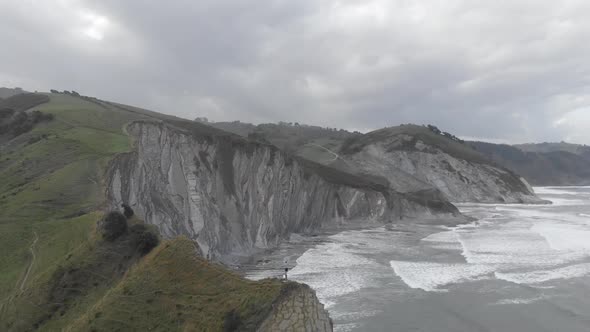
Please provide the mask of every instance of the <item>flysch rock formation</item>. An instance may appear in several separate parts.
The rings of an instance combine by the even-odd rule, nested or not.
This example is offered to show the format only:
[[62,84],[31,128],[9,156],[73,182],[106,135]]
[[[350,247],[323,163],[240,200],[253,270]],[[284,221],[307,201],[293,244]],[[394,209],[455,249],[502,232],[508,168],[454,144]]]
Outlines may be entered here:
[[273,146],[249,141],[231,134],[223,135],[202,134],[197,130],[161,122],[137,121],[128,125],[126,129],[134,142],[134,151],[117,156],[111,163],[107,173],[107,204],[113,209],[124,203],[129,204],[147,223],[156,225],[164,237],[184,235],[196,242],[204,255],[228,263],[262,249],[273,248],[293,233],[308,233],[320,228],[358,221],[378,223],[397,222],[401,219],[416,218],[423,220],[462,218],[457,209],[437,191],[429,189],[403,193],[393,190],[389,183],[345,173],[306,161],[291,158]]
[[263,322],[257,331],[260,332],[273,332],[277,331],[290,332],[328,332],[333,330],[333,325],[328,313],[324,308],[317,298],[315,293],[309,286],[301,284],[291,284],[277,302],[273,304],[273,308],[269,316]]
[[[507,169],[494,164],[470,148],[442,137],[438,137],[429,140],[446,145],[445,149],[416,135],[390,133],[385,129],[369,134],[375,136],[355,146],[353,153],[344,154],[346,158],[357,165],[365,172],[382,176],[390,180],[394,189],[401,192],[427,186],[432,186],[440,190],[450,202],[461,203],[467,202],[490,203],[521,203],[530,204],[547,203],[536,196],[533,190],[525,179]],[[420,133],[423,137],[428,138],[425,134],[418,132],[428,130],[417,126],[407,126],[412,130]]]

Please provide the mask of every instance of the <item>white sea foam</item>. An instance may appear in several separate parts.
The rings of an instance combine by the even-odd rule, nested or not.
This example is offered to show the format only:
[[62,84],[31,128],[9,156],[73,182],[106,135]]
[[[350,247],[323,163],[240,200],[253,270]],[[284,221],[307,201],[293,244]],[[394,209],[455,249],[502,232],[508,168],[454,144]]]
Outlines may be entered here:
[[559,223],[561,224],[547,223],[539,223],[533,226],[531,230],[541,235],[547,242],[552,249],[559,251],[573,251],[590,253],[590,232],[590,228],[587,226],[567,224]]
[[481,265],[465,264],[461,263],[457,264],[451,264],[424,262],[396,261],[394,260],[390,262],[393,271],[402,279],[402,281],[411,288],[420,289],[433,292],[440,291],[446,291],[442,287],[457,283],[478,280],[482,279],[494,272],[493,267]]
[[581,217],[590,218],[590,214],[580,213],[579,216]]
[[561,197],[559,198],[551,197],[547,198],[547,199],[551,201],[553,206],[575,206],[588,204],[586,200],[576,199],[570,199]]
[[495,278],[518,284],[536,284],[561,279],[569,279],[584,276],[590,274],[590,263],[581,263],[583,264],[572,265],[549,270],[540,270],[525,272],[517,272],[507,273],[495,272]]
[[535,193],[539,195],[577,195],[581,193],[575,191],[571,191],[571,189],[575,189],[576,188],[568,187],[539,187],[534,189]]
[[426,243],[430,246],[434,248],[440,249],[453,250],[462,250],[462,247],[459,241],[457,233],[453,230],[442,232],[432,234],[420,240]]
[[330,307],[334,302],[329,299],[336,297],[355,292],[371,284],[373,270],[378,267],[378,264],[372,260],[350,252],[350,250],[345,243],[326,243],[310,249],[297,259],[297,266],[290,271],[289,276],[290,279],[306,283],[316,290],[319,298],[322,302],[326,303],[326,307]]
[[453,230],[449,230],[451,231],[447,231],[436,233],[434,233],[422,239],[420,241],[431,242],[454,243],[455,243],[459,242],[458,241],[456,232]]
[[348,323],[346,324],[338,324],[334,326],[334,331],[337,332],[348,332],[353,331],[358,328],[359,328],[360,325],[356,323]]
[[543,296],[536,296],[538,297],[526,298],[520,298],[506,299],[495,302],[494,305],[516,304],[528,304],[533,303],[546,298]]

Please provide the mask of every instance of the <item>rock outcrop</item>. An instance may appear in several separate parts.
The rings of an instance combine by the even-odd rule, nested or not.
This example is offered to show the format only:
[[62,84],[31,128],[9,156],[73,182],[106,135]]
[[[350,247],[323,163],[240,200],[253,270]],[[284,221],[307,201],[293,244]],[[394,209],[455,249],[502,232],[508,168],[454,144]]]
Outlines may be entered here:
[[273,309],[269,317],[266,318],[258,329],[257,332],[272,332],[276,331],[293,332],[331,332],[333,329],[333,325],[328,313],[318,299],[314,291],[308,285],[291,283],[293,284],[288,285],[287,290],[273,305]]
[[193,128],[159,122],[139,121],[127,125],[127,131],[134,141],[135,148],[132,152],[120,155],[112,161],[107,174],[107,200],[111,207],[117,207],[124,203],[130,205],[136,213],[148,223],[156,225],[164,237],[185,235],[197,243],[204,254],[228,263],[240,255],[248,255],[259,249],[273,248],[292,233],[310,232],[325,226],[354,221],[359,218],[377,223],[397,221],[401,218],[416,217],[424,218],[455,217],[459,215],[456,208],[435,191],[420,191],[409,193],[400,193],[392,190],[388,182],[382,179],[357,176],[289,157],[273,146],[249,141],[231,134],[205,134]]
[[543,203],[544,201],[538,198],[526,180],[509,170],[495,164],[467,145],[430,132],[427,128],[417,126],[407,125],[399,127],[384,129],[367,134],[361,138],[344,146],[342,155],[365,172],[383,176],[390,180],[395,190],[401,191],[432,187],[439,189],[451,202],[510,203]]

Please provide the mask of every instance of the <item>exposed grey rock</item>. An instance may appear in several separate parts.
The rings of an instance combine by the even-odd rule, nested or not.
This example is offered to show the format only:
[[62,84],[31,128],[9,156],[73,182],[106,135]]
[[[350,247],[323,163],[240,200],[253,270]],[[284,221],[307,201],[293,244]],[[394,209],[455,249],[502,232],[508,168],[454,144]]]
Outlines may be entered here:
[[272,312],[263,322],[257,331],[260,332],[290,331],[295,332],[331,332],[333,329],[333,324],[327,312],[319,301],[314,291],[306,285],[291,283],[286,291],[273,306]]
[[109,207],[117,207],[124,203],[129,204],[140,218],[157,226],[164,237],[184,235],[196,241],[204,255],[226,261],[236,256],[249,254],[257,250],[274,247],[291,234],[311,232],[325,226],[332,226],[362,218],[376,223],[395,222],[402,218],[417,218],[458,217],[459,211],[436,191],[427,190],[405,193],[395,192],[388,184],[368,180],[290,158],[273,146],[251,142],[228,135],[203,135],[162,123],[139,121],[129,125],[126,130],[135,142],[135,151],[120,155],[112,161],[107,174],[107,196]]
[[366,172],[383,176],[389,179],[395,190],[402,192],[409,190],[414,191],[432,186],[440,190],[451,202],[511,203],[542,203],[546,202],[537,197],[531,187],[523,178],[508,170],[498,166],[480,156],[474,157],[475,151],[466,151],[464,159],[447,152],[435,145],[429,144],[411,135],[397,134],[389,136],[383,135],[380,139],[364,145],[353,153],[346,157]]

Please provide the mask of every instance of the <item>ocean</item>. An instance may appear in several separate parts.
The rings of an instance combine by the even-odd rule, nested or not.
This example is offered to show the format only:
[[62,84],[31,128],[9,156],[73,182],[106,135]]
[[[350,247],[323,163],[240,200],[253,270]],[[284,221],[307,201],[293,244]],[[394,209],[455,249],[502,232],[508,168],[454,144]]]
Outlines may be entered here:
[[291,267],[288,278],[309,284],[329,311],[337,331],[463,331],[467,332],[484,331],[590,331],[590,187],[543,187],[534,189],[541,198],[552,201],[553,205],[462,204],[458,206],[463,213],[476,219],[473,223],[454,227],[413,224],[409,225],[390,225],[364,230],[350,230],[331,235],[308,237],[295,237],[247,272],[248,278],[257,279],[281,274],[277,268],[281,259]]

